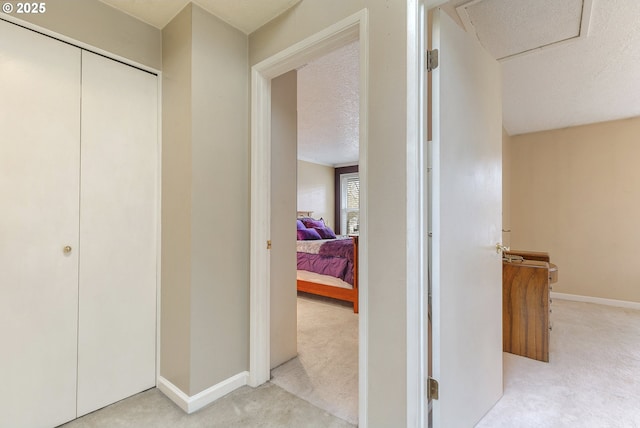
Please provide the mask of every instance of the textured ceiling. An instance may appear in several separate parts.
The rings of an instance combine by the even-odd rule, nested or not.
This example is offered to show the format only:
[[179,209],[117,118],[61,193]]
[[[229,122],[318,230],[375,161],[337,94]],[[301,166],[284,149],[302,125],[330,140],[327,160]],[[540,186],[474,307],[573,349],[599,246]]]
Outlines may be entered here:
[[[640,115],[640,0],[592,0],[588,34],[571,42],[555,44],[543,49],[537,49],[502,60],[503,86],[503,124],[510,135],[624,118]],[[487,20],[483,27],[481,19],[474,23],[478,35],[487,34],[495,41],[505,40],[525,51],[537,44],[545,44],[549,22],[567,25],[566,33],[556,31],[554,38],[567,36],[575,32],[575,21],[563,21],[559,12],[575,10],[577,0],[479,0],[476,12]],[[195,3],[246,33],[251,32],[301,0],[196,0]],[[188,0],[100,0],[159,28],[163,27],[187,4]],[[335,128],[344,129],[344,137],[325,135],[324,143],[341,140],[354,152],[354,143],[357,139],[357,126],[336,122]],[[501,25],[507,27],[511,33],[496,32],[489,20],[493,16],[499,16]],[[469,0],[450,0],[445,9],[455,12],[455,7],[469,3]],[[532,2],[546,5],[542,8],[531,7]],[[329,134],[326,130],[316,125],[316,130]],[[317,138],[311,145],[321,146]],[[505,53],[494,52],[497,59]],[[306,122],[311,127],[311,119],[307,117]],[[343,111],[343,116],[354,115]],[[318,114],[325,118],[329,113]],[[304,67],[300,74],[304,77]]]
[[457,8],[458,13],[462,19],[467,31],[474,33],[482,45],[496,58],[500,59],[579,36],[582,18],[583,0],[566,0],[562,1],[554,0],[474,0]]
[[[640,115],[640,7],[640,0],[593,0],[588,34],[572,42],[554,45],[509,58],[501,61],[503,80],[503,123],[506,130],[511,135],[632,117]],[[525,7],[521,12],[512,8],[510,14],[504,14],[500,9],[493,12],[511,22],[508,26],[514,27],[513,23],[526,21]],[[517,39],[525,41],[539,39],[543,28],[523,28]],[[572,4],[573,0],[557,1],[555,6],[545,8],[543,19],[553,20],[558,8],[568,4]],[[466,2],[451,0],[448,5],[455,7]],[[497,8],[502,2],[495,2]]]
[[357,163],[359,158],[359,53],[358,42],[353,42],[309,63],[298,71],[298,159],[333,166]]
[[[297,3],[302,0],[195,0],[194,3],[247,34],[251,33]],[[157,28],[162,29],[191,0],[99,0],[109,5],[152,25]]]

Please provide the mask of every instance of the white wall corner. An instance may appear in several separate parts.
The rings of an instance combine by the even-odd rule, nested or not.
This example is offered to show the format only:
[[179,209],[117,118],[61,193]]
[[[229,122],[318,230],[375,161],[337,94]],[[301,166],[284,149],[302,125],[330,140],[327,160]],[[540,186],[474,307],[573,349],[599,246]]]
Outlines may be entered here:
[[631,309],[640,310],[640,303],[638,302],[627,301],[611,299],[595,297],[578,295],[554,292],[550,292],[551,299],[565,300],[598,304],[603,305],[625,308]]
[[192,396],[186,394],[176,386],[162,376],[158,377],[158,389],[162,392],[185,412],[189,414],[193,413],[240,387],[247,385],[250,372],[244,371],[220,382],[201,392]]

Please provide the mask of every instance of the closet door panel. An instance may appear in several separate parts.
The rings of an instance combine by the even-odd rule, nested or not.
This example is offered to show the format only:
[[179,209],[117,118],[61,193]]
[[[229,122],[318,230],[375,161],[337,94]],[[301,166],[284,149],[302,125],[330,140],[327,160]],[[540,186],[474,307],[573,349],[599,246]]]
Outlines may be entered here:
[[[0,202],[2,209],[0,220],[0,416],[0,425],[8,427],[52,427],[76,417],[76,385],[78,286],[78,244],[80,92],[80,49],[0,20]],[[72,247],[68,254],[62,249],[66,246]]]
[[82,72],[81,214],[80,223],[80,292],[78,372],[78,417],[126,397],[155,386],[156,362],[156,258],[158,147],[157,124],[157,77],[139,70],[88,52],[83,51]]

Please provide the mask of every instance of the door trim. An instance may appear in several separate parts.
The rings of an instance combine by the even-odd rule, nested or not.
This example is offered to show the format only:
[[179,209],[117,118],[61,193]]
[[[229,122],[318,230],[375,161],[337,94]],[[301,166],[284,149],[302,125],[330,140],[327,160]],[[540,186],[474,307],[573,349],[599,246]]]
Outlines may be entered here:
[[427,220],[425,210],[424,167],[422,162],[426,141],[425,123],[426,113],[425,103],[426,97],[424,81],[424,43],[423,34],[425,30],[423,16],[424,2],[420,0],[407,1],[407,119],[406,174],[407,216],[406,245],[407,249],[406,272],[407,283],[406,288],[407,367],[406,374],[407,402],[407,426],[422,428],[425,424],[425,408],[426,398],[425,389],[426,369],[425,365],[428,343],[425,314],[426,270],[423,261],[427,259],[428,246],[425,241]]
[[[270,257],[266,243],[270,238],[270,216],[271,112],[271,79],[300,66],[312,59],[329,52],[352,41],[359,40],[360,55],[360,117],[359,126],[360,140],[361,218],[361,235],[367,236],[367,211],[366,207],[367,171],[367,138],[368,122],[367,118],[368,58],[368,12],[364,9],[270,57],[253,66],[251,72],[251,179],[250,296],[250,365],[248,385],[256,387],[270,380]],[[359,248],[360,283],[359,344],[359,414],[360,426],[366,426],[367,380],[367,328],[368,324],[367,263],[368,259],[367,240],[363,239]]]

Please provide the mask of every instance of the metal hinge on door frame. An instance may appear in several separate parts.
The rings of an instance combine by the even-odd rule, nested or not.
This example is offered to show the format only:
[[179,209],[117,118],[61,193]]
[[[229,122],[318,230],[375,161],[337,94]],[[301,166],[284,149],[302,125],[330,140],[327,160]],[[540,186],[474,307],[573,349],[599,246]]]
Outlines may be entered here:
[[437,380],[431,377],[427,377],[427,396],[428,400],[438,400],[439,396],[439,385]]
[[430,72],[438,67],[439,59],[439,53],[438,49],[433,49],[435,50],[428,50],[426,53],[426,62],[427,72]]

